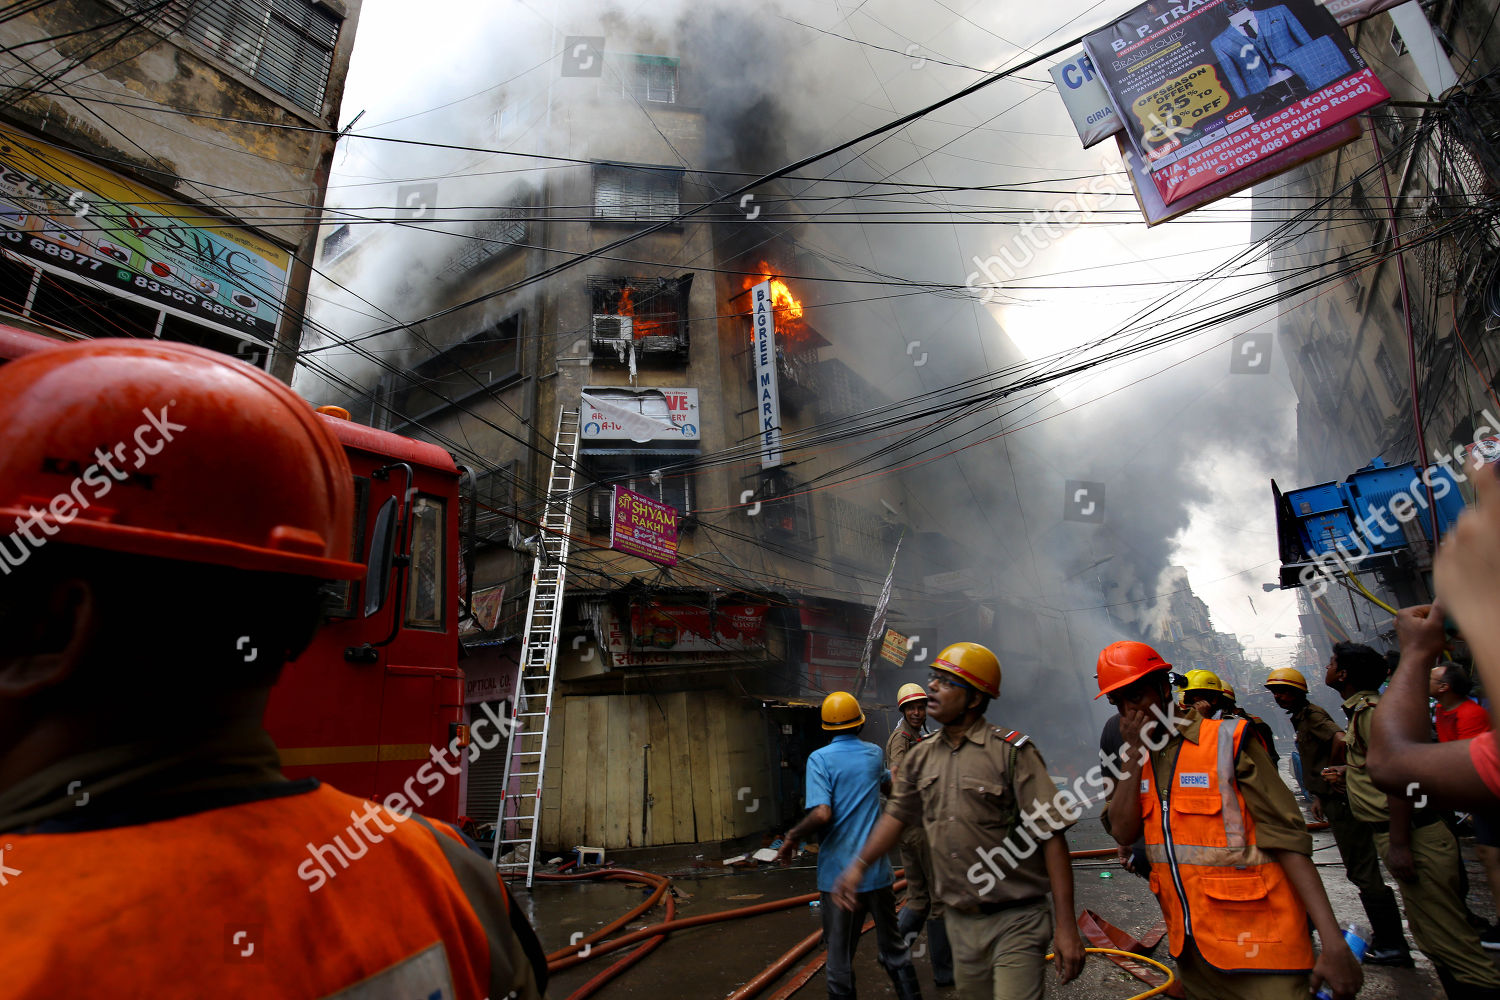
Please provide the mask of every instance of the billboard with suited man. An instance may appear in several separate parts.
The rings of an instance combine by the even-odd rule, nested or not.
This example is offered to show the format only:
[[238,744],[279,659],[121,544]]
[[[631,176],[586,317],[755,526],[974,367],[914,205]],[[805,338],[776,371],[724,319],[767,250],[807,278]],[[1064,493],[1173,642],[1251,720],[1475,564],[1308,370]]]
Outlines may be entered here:
[[1085,47],[1114,104],[1133,147],[1165,205],[1217,183],[1269,156],[1281,153],[1390,97],[1344,34],[1332,14],[1313,0],[1150,0],[1111,26],[1085,38]]

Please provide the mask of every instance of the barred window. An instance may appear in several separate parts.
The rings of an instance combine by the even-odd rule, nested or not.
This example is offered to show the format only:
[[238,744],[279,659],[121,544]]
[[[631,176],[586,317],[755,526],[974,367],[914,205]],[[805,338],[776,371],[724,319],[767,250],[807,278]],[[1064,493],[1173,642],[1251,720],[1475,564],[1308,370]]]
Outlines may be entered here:
[[343,257],[352,247],[352,234],[351,227],[347,223],[332,231],[325,239],[322,246],[323,264],[328,265]]
[[174,0],[163,8],[157,0],[133,0],[132,5],[162,30],[187,37],[313,114],[320,115],[342,19],[328,8],[311,0]]
[[678,65],[676,60],[657,56],[636,56],[625,68],[623,82],[625,94],[640,102],[666,103],[671,104],[677,102]]
[[1376,366],[1385,384],[1391,399],[1395,402],[1401,402],[1404,397],[1404,391],[1407,386],[1407,380],[1399,376],[1389,355],[1383,345],[1378,350],[1376,357]]
[[526,243],[531,212],[529,206],[511,206],[498,210],[495,218],[477,226],[473,233],[470,245],[449,259],[441,273],[448,275],[461,275],[500,254],[514,249]]
[[598,219],[642,221],[658,221],[671,218],[679,213],[681,171],[649,167],[597,166],[594,178],[594,216]]

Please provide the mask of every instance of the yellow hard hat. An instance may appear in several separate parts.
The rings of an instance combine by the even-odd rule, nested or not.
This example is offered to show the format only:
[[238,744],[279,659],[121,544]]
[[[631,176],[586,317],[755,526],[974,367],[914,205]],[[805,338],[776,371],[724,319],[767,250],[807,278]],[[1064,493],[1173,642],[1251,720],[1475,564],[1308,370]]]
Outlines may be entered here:
[[856,728],[865,722],[865,717],[853,695],[843,691],[835,691],[828,694],[823,701],[821,708],[822,729],[832,731]]
[[915,683],[906,683],[898,690],[898,708],[903,708],[909,702],[917,700],[926,701],[928,696],[927,692],[919,685]]
[[968,685],[993,698],[998,697],[1001,679],[1000,664],[995,654],[985,646],[970,642],[959,642],[946,647],[933,662],[932,667],[951,674]]
[[1283,686],[1297,689],[1304,692],[1308,692],[1308,686],[1304,675],[1294,668],[1285,667],[1272,670],[1268,676],[1264,686],[1275,689],[1272,686]]
[[1186,682],[1183,689],[1186,693],[1198,690],[1205,690],[1222,693],[1224,686],[1218,676],[1211,671],[1204,669],[1188,670],[1184,678]]
[[1237,698],[1234,689],[1230,685],[1225,685],[1222,692],[1226,699],[1232,703],[1237,703]]

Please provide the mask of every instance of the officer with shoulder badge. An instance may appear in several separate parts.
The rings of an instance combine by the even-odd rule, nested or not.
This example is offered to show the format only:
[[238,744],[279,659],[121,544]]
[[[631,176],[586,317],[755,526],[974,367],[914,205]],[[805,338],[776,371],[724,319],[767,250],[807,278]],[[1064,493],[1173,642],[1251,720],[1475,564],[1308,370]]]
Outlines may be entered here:
[[[952,956],[943,915],[942,902],[931,897],[931,857],[925,833],[918,824],[903,830],[900,842],[901,854],[907,885],[905,905],[898,914],[898,932],[909,942],[915,939],[917,931],[926,923],[935,984],[939,986],[953,986]],[[886,764],[894,779],[910,749],[934,734],[926,726],[927,694],[917,683],[906,683],[899,689],[897,704],[903,719],[893,732],[886,745]]]
[[1500,975],[1484,953],[1479,934],[1465,919],[1460,886],[1461,858],[1455,838],[1421,792],[1417,800],[1378,790],[1369,774],[1367,764],[1374,711],[1381,698],[1377,688],[1387,679],[1386,658],[1367,645],[1342,642],[1334,644],[1324,682],[1344,696],[1343,707],[1349,717],[1345,778],[1352,815],[1367,825],[1386,868],[1395,876],[1409,926],[1418,948],[1430,959],[1449,1000],[1500,1000]]
[[1271,670],[1265,685],[1280,708],[1288,712],[1296,733],[1295,740],[1302,762],[1304,784],[1313,797],[1313,819],[1328,822],[1349,881],[1355,885],[1375,936],[1363,961],[1368,964],[1410,967],[1413,963],[1403,930],[1401,913],[1394,893],[1382,878],[1372,833],[1367,825],[1354,817],[1344,788],[1330,783],[1322,772],[1345,761],[1345,733],[1322,707],[1310,701],[1306,678],[1295,668],[1284,667]]
[[989,726],[983,715],[1000,688],[1000,665],[992,650],[963,641],[945,648],[935,661],[928,687],[928,714],[943,727],[941,733],[914,746],[902,763],[887,810],[836,885],[834,896],[839,906],[852,907],[862,872],[896,846],[904,828],[920,825],[926,834],[932,856],[933,896],[944,904],[958,992],[962,1000],[1039,1000],[1043,996],[1046,953],[1054,949],[1060,981],[1066,984],[1082,970],[1085,950],[1074,919],[1072,870],[1064,830],[1079,817],[1072,799],[1063,805],[1034,743],[1019,733]]

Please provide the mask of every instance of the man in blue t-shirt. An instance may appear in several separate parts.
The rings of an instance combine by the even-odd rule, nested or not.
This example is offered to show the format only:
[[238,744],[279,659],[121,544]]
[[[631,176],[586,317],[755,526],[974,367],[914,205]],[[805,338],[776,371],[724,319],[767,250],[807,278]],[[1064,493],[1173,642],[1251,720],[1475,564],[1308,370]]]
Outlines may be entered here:
[[811,811],[785,835],[777,860],[785,864],[803,837],[817,828],[823,831],[818,852],[818,881],[825,943],[828,949],[826,976],[829,1000],[852,1000],[855,996],[852,961],[866,914],[873,917],[880,963],[890,974],[899,1000],[922,1000],[907,944],[897,930],[892,869],[886,856],[865,868],[852,912],[835,905],[831,893],[840,874],[852,863],[871,832],[880,813],[879,791],[888,778],[880,748],[857,737],[866,720],[855,698],[847,692],[834,691],[822,701],[822,729],[835,732],[829,744],[809,755],[806,772],[806,804]]

